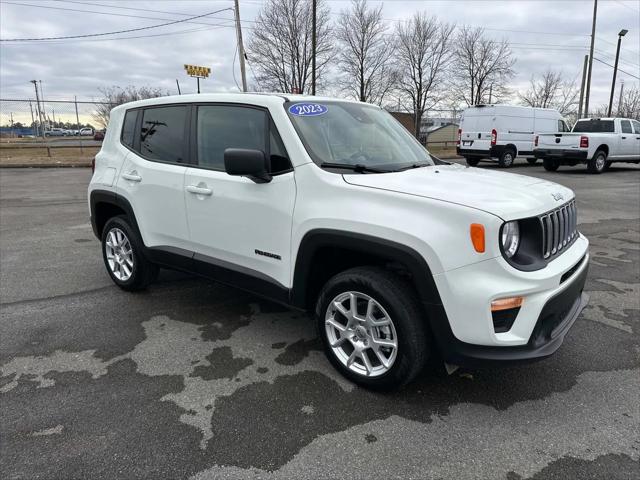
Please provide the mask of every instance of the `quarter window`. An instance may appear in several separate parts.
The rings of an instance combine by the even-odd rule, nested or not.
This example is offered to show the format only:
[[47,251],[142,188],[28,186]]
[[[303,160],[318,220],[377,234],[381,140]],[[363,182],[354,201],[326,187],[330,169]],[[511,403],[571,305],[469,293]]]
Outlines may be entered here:
[[155,160],[172,163],[180,163],[184,162],[186,148],[185,135],[185,129],[188,107],[184,106],[171,106],[167,107],[149,108],[143,111],[143,115],[140,133],[140,152],[142,156]]
[[640,122],[635,120],[632,120],[632,123],[636,134],[640,134]]
[[632,133],[631,122],[628,120],[621,120],[621,129],[622,133]]
[[131,148],[133,148],[137,116],[138,110],[128,110],[125,115],[123,123],[122,132],[122,143]]

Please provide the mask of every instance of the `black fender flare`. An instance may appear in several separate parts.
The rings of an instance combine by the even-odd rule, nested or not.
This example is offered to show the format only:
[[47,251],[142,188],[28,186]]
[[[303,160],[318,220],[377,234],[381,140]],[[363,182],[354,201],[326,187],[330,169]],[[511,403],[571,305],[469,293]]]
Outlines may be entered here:
[[405,245],[389,240],[359,233],[329,229],[315,229],[306,233],[300,243],[296,258],[293,282],[290,296],[291,304],[300,308],[305,308],[307,291],[309,284],[309,276],[315,254],[322,248],[329,247],[334,247],[357,251],[363,251],[386,260],[403,264],[411,273],[420,299],[424,305],[443,305],[430,269],[425,259],[415,250]]
[[101,237],[96,220],[96,208],[97,204],[102,203],[110,204],[118,207],[125,212],[137,234],[142,238],[133,208],[128,200],[122,196],[112,191],[98,189],[91,191],[89,204],[90,204],[91,223],[94,234],[101,241]]

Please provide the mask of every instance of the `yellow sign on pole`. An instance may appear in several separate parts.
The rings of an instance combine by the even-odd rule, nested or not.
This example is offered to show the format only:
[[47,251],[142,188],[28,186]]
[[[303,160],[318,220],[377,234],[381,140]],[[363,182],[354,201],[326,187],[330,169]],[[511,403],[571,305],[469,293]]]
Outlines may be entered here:
[[208,67],[198,66],[185,64],[184,67],[188,75],[193,77],[208,78],[212,70]]

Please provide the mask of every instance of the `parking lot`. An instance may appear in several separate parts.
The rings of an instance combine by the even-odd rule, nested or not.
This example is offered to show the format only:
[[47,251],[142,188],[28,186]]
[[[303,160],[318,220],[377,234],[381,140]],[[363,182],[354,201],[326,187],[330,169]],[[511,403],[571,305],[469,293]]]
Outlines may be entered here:
[[249,294],[175,272],[163,271],[157,284],[144,293],[128,294],[113,286],[102,263],[99,243],[90,230],[86,198],[89,169],[0,169],[0,326],[0,471],[3,478],[267,478],[566,479],[636,479],[640,466],[640,167],[618,163],[603,175],[590,175],[580,166],[549,173],[520,159],[511,171],[556,181],[576,191],[581,231],[590,239],[592,259],[587,289],[591,301],[555,356],[539,363],[488,370],[462,370],[450,376],[429,370],[403,391],[382,395],[357,388],[338,375],[323,356],[310,318]]

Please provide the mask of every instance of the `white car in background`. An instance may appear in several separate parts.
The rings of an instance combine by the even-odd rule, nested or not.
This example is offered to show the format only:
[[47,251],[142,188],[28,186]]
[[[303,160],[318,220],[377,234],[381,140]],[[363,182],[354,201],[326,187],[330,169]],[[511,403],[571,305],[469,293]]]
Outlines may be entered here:
[[458,133],[457,148],[458,155],[465,157],[468,165],[475,166],[482,160],[497,160],[500,167],[510,167],[517,156],[529,157],[528,161],[532,164],[536,162],[533,152],[533,145],[536,134],[543,132],[568,132],[569,128],[566,122],[558,111],[552,109],[505,105],[477,105],[466,109],[462,115]]
[[93,136],[94,134],[94,130],[91,128],[83,128],[79,131],[79,135],[82,136]]

